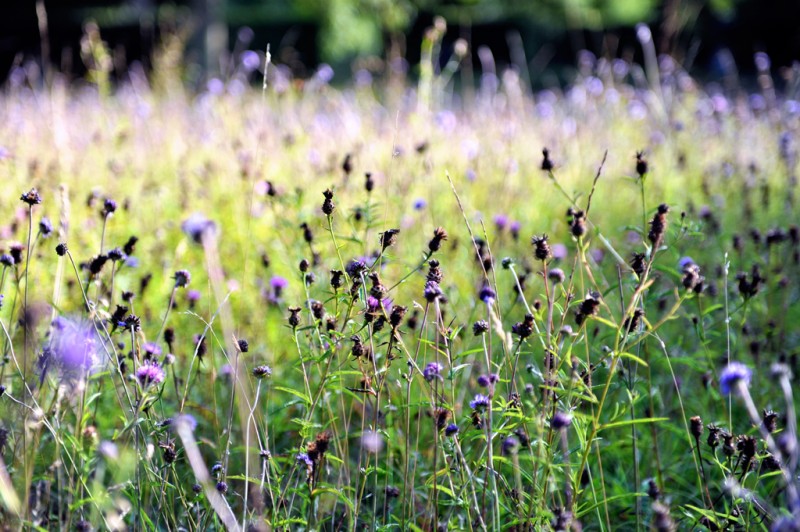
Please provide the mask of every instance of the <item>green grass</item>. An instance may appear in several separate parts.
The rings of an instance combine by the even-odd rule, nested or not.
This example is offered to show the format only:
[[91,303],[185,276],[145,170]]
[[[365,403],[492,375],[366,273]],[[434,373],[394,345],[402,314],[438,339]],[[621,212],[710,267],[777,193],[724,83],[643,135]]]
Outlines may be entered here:
[[[792,478],[795,452],[779,458],[769,441],[797,440],[789,405],[769,365],[781,361],[795,368],[798,345],[798,277],[796,141],[781,155],[780,135],[797,135],[798,116],[781,110],[754,113],[743,96],[729,97],[727,112],[710,112],[711,97],[693,86],[658,92],[601,75],[605,88],[594,96],[580,78],[570,93],[530,96],[508,77],[497,94],[483,94],[452,113],[439,103],[455,96],[432,81],[431,113],[397,96],[397,88],[338,90],[326,87],[212,96],[120,86],[113,96],[99,97],[92,88],[37,91],[9,87],[1,99],[2,246],[24,242],[23,262],[2,267],[2,432],[1,521],[26,528],[207,529],[242,526],[281,529],[538,529],[581,524],[589,530],[724,527],[764,529],[794,509],[780,471],[768,472],[771,454]],[[768,438],[754,425],[741,397],[721,394],[718,377],[729,360],[740,360],[754,369],[750,391],[756,406],[779,411],[777,432]],[[174,357],[162,382],[147,386],[135,378],[153,341]],[[707,445],[710,424],[732,434],[756,437],[756,453],[745,471],[746,452]],[[81,265],[134,236],[136,265],[110,261],[94,276]],[[78,344],[99,358],[91,373],[67,368],[65,345]],[[698,264],[705,283],[700,295],[683,287],[682,256]],[[333,289],[330,272],[364,256],[367,270]],[[737,274],[755,266],[766,279],[752,297],[742,297]],[[430,258],[440,261],[442,298],[424,297]],[[194,240],[180,226],[195,212],[216,224]],[[653,246],[647,235],[659,204],[669,205],[666,229]],[[391,306],[367,307],[370,291],[408,309],[394,328]],[[140,319],[141,329],[119,327],[110,320],[118,304]],[[570,208],[586,212],[586,233],[575,238],[566,212]],[[547,234],[551,253],[545,261],[535,259],[531,237]],[[18,196],[35,186],[44,201],[29,208]],[[435,253],[427,248],[437,226],[449,235]],[[379,234],[398,227],[397,242],[382,250]],[[332,216],[321,213],[324,189],[334,190]],[[637,175],[635,153],[642,149],[649,166],[644,178]],[[43,215],[53,221],[54,233],[46,238],[36,232]],[[628,265],[634,252],[646,253],[640,277]],[[575,316],[589,298],[600,302],[579,324]],[[705,426],[697,448],[690,417],[700,416]],[[69,337],[56,317],[85,325]],[[174,287],[178,269],[191,272],[189,287]],[[486,409],[469,407],[478,392],[491,397]],[[540,170],[545,145],[556,167],[550,172]],[[106,197],[119,204],[112,216],[100,214]],[[277,276],[289,281],[278,298],[270,282]],[[572,420],[563,430],[550,425],[557,413]],[[477,377],[497,373],[498,382],[482,388]],[[353,357],[354,335],[370,356]],[[489,331],[476,337],[472,324],[485,319]],[[496,293],[488,305],[479,298],[485,285]],[[252,370],[265,364],[272,375],[258,380]],[[299,307],[297,327],[289,326],[289,307]],[[517,335],[531,311],[531,335]],[[366,191],[364,173],[371,172],[375,189]],[[67,243],[69,255],[56,255],[57,243]],[[628,320],[637,308],[644,313],[633,327]],[[457,424],[454,437],[436,428]],[[307,223],[313,240],[306,243],[301,223]],[[441,364],[440,378],[428,370],[430,363]],[[351,153],[351,173],[341,167]],[[205,336],[203,355],[195,335]]]

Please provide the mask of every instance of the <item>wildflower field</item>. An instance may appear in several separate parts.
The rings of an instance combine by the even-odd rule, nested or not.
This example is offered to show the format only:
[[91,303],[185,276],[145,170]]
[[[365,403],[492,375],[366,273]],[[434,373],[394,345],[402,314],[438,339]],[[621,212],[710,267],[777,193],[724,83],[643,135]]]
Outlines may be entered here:
[[57,79],[45,90],[19,74],[0,95],[1,240],[0,523],[9,530],[642,530],[798,530],[797,431],[793,391],[798,373],[800,241],[796,206],[799,103],[792,98],[800,73],[788,73],[786,94],[776,94],[764,56],[758,91],[701,85],[666,57],[646,72],[638,65],[583,56],[573,85],[533,93],[514,71],[484,77],[475,93],[455,90],[447,73],[422,67],[419,82],[400,84],[362,77],[350,87],[332,88],[323,70],[302,84],[271,64],[262,87],[263,56],[197,92],[133,72],[115,86]]

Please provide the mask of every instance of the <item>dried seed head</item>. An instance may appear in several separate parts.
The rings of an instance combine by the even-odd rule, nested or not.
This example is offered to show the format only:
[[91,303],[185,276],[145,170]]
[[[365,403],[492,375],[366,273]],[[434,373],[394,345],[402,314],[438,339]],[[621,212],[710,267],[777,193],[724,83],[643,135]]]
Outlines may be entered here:
[[546,147],[542,149],[543,158],[540,166],[541,170],[549,172],[553,170],[554,165],[549,156],[549,151]]
[[383,250],[395,245],[397,241],[397,236],[401,230],[397,229],[389,229],[384,232],[380,234],[380,243]]
[[429,242],[428,247],[431,253],[438,251],[441,247],[442,242],[447,240],[448,236],[447,233],[443,227],[438,227],[434,230],[433,237]]
[[531,241],[534,247],[534,255],[536,259],[541,261],[545,261],[552,256],[550,248],[548,241],[548,236],[545,234],[540,237],[534,236]]
[[32,188],[27,192],[23,193],[20,198],[21,201],[27,204],[31,207],[42,203],[42,199],[36,188]]
[[636,172],[642,179],[648,172],[648,163],[646,159],[644,159],[644,151],[636,152]]
[[324,200],[322,206],[322,211],[325,215],[329,216],[333,213],[335,209],[335,205],[333,201],[333,197],[334,195],[331,189],[328,189],[323,192]]

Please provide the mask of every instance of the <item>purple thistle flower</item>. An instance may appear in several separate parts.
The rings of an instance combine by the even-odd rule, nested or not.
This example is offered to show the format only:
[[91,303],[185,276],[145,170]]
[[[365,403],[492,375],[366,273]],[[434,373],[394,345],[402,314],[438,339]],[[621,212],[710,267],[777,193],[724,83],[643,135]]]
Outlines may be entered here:
[[367,296],[367,313],[378,313],[381,307],[381,301],[373,296]]
[[280,302],[283,291],[288,285],[288,281],[284,278],[276,275],[270,279],[270,287],[272,288],[272,292],[269,297],[270,301],[275,302]]
[[90,370],[100,362],[99,342],[91,324],[61,317],[57,317],[53,322],[53,337],[49,347],[61,369],[63,374],[68,375],[76,372],[81,373]]
[[502,453],[506,455],[511,454],[515,452],[519,446],[519,440],[514,436],[509,436],[503,441],[502,446]]
[[484,303],[488,305],[492,305],[496,298],[496,292],[492,288],[488,286],[484,286],[481,290],[479,294],[479,299]]
[[449,437],[453,436],[459,432],[459,426],[454,423],[450,423],[445,429],[445,435]]
[[473,410],[477,410],[482,411],[489,407],[490,401],[488,397],[482,394],[476,394],[473,400],[468,404]]
[[258,53],[252,50],[247,50],[242,53],[241,57],[241,61],[242,65],[247,72],[251,72],[260,67],[261,59]]
[[435,379],[442,380],[441,371],[443,370],[443,366],[440,363],[432,362],[427,364],[423,372],[423,375],[426,381],[430,382]]
[[414,201],[413,206],[414,210],[418,211],[424,209],[427,205],[427,201],[421,198],[419,198]]
[[572,422],[572,419],[570,415],[559,411],[554,414],[550,422],[551,429],[558,430],[564,429],[570,426]]
[[165,375],[164,371],[156,361],[145,361],[136,371],[136,377],[142,387],[146,388],[152,385],[156,385],[164,381]]
[[679,260],[678,264],[679,268],[681,271],[685,270],[687,266],[695,264],[694,260],[691,257],[685,256]]
[[509,221],[509,217],[503,214],[499,214],[494,216],[494,223],[496,227],[499,231],[503,231],[508,225]]
[[196,243],[201,244],[204,237],[212,235],[216,233],[216,224],[199,213],[193,214],[182,223],[181,227],[184,233],[195,241]]
[[175,283],[175,287],[185,287],[189,285],[191,281],[191,273],[187,270],[179,270],[175,272],[174,277]]
[[357,278],[368,269],[364,261],[357,259],[352,259],[347,265],[345,269],[348,276],[352,279]]
[[729,395],[736,387],[739,382],[742,380],[747,387],[751,380],[752,374],[752,370],[745,365],[739,362],[731,362],[722,372],[720,376],[720,386],[721,392],[725,395]]
[[310,458],[307,453],[303,452],[296,454],[296,461],[301,464],[304,464],[308,467],[313,467],[313,462]]
[[440,298],[443,294],[443,293],[438,283],[434,281],[426,282],[423,294],[425,298],[428,302],[433,302]]
[[486,375],[481,375],[477,378],[477,382],[479,386],[484,387],[484,388],[489,386],[490,382],[489,377]]
[[162,350],[156,343],[152,342],[148,342],[142,345],[142,349],[148,356],[145,358],[153,358],[161,355]]

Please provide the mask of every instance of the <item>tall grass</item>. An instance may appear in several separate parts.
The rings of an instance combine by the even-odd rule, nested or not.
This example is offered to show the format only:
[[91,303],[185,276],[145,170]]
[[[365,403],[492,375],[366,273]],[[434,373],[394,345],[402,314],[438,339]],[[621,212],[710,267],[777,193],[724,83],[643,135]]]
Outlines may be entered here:
[[[655,87],[635,64],[597,60],[567,89],[530,94],[512,71],[486,83],[473,100],[459,102],[446,80],[431,69],[399,99],[378,83],[337,90],[320,78],[294,85],[283,68],[270,66],[261,91],[243,89],[243,71],[198,93],[159,91],[135,73],[110,96],[92,86],[69,86],[58,79],[48,91],[13,82],[0,99],[2,250],[0,473],[1,520],[13,527],[53,529],[470,529],[764,528],[797,525],[796,426],[792,393],[798,348],[798,232],[795,207],[798,106],[794,100],[702,89],[675,64],[663,59]],[[737,360],[754,369],[731,374]],[[34,187],[42,203],[24,200]]]

